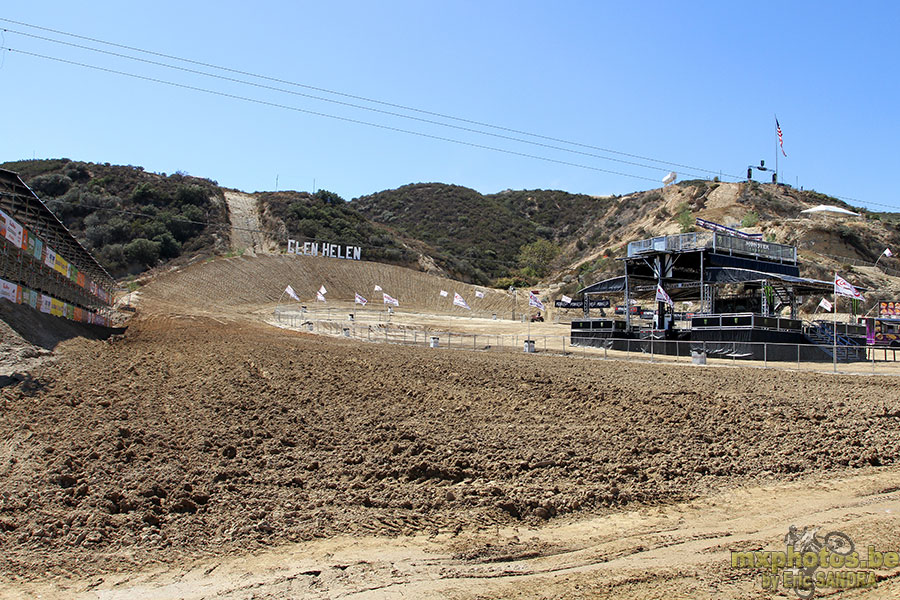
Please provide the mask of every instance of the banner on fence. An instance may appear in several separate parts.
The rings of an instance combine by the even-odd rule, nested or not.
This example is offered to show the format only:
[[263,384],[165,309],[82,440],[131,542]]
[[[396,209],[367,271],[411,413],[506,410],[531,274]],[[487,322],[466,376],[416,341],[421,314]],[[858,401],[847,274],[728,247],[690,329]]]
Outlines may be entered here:
[[[557,300],[553,303],[556,308],[572,308],[583,309],[585,304],[585,300],[570,300],[568,303],[563,300]],[[610,308],[610,299],[594,299],[589,301],[589,308]]]
[[0,279],[0,298],[3,298],[13,303],[18,304],[22,302],[21,293],[21,288],[16,284]]

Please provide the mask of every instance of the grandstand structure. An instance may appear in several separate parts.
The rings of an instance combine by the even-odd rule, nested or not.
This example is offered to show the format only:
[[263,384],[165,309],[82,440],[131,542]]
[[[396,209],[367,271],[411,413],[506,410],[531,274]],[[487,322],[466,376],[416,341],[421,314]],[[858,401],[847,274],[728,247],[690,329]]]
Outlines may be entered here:
[[[629,242],[624,259],[625,275],[601,281],[580,290],[587,306],[592,298],[614,298],[627,307],[622,318],[591,318],[589,313],[571,325],[571,344],[612,347],[647,352],[650,346],[639,341],[654,342],[653,351],[662,354],[686,354],[699,351],[721,352],[733,357],[763,360],[865,360],[866,329],[864,325],[834,323],[828,320],[805,322],[798,317],[799,303],[809,296],[833,294],[833,282],[800,277],[796,247],[762,240],[726,227],[700,224],[706,231],[657,237]],[[633,310],[641,302],[655,304],[656,311]]]
[[16,173],[0,169],[0,298],[15,303],[26,304],[39,311],[88,324],[108,326],[115,281]]

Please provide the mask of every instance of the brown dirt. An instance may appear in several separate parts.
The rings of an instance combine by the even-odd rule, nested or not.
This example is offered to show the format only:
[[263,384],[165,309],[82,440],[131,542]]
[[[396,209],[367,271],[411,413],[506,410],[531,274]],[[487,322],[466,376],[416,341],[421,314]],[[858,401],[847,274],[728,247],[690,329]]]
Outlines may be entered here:
[[[59,345],[57,362],[34,369],[33,379],[0,389],[0,597],[214,598],[386,597],[761,597],[754,573],[729,569],[728,549],[777,548],[788,524],[830,525],[884,549],[894,549],[900,532],[897,459],[900,442],[900,378],[844,377],[806,373],[591,361],[516,353],[454,352],[354,341],[274,329],[247,316],[251,302],[228,311],[222,299],[200,307],[206,289],[178,291],[201,316],[173,313],[174,288],[163,280],[145,289],[141,310],[123,339],[108,342],[74,339]],[[889,571],[879,591],[898,591]]]

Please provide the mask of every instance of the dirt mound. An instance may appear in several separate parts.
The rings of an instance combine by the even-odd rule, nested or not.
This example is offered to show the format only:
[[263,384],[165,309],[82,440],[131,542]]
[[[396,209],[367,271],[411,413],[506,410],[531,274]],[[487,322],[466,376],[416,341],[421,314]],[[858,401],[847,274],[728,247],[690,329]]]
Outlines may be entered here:
[[240,552],[257,547],[344,533],[396,534],[464,530],[497,524],[538,523],[557,515],[618,510],[622,506],[664,503],[765,478],[784,481],[806,473],[834,472],[894,463],[900,436],[900,380],[878,377],[838,379],[829,376],[583,361],[516,354],[488,354],[364,344],[195,317],[153,316],[134,322],[124,339],[110,343],[80,339],[69,342],[60,360],[39,370],[31,384],[6,387],[0,405],[0,542],[8,576],[27,578],[67,573],[84,574],[207,553]]
[[66,340],[79,337],[90,339],[103,339],[114,333],[122,332],[76,322],[42,313],[23,305],[16,305],[4,300],[0,300],[0,386],[7,382],[6,378],[16,373],[21,374],[25,373],[50,357],[57,345]]
[[[375,285],[380,286],[384,292],[399,300],[401,309],[420,310],[435,313],[458,313],[463,309],[453,308],[453,292],[460,292],[474,311],[481,313],[499,312],[510,314],[516,304],[513,297],[505,291],[474,286],[400,267],[371,262],[295,255],[264,255],[253,257],[224,258],[173,271],[147,285],[144,291],[146,300],[183,313],[210,313],[242,309],[245,313],[279,301],[290,302],[289,298],[283,295],[286,286],[291,285],[303,302],[315,304],[317,290],[324,285],[327,291],[324,307],[331,301],[353,302],[356,292],[368,299],[372,306],[382,306],[382,291],[374,291]],[[527,301],[519,292],[518,306],[522,310]],[[484,298],[476,298],[475,290],[484,292]],[[440,295],[441,290],[449,292],[445,298]]]

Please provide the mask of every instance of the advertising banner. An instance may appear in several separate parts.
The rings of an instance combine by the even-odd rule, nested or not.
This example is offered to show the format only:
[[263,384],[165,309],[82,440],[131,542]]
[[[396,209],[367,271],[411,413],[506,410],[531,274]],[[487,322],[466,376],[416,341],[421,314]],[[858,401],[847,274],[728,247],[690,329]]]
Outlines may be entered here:
[[50,300],[50,314],[57,316],[64,316],[65,310],[65,304],[61,301],[51,297]]
[[[583,309],[585,302],[582,300],[573,300],[569,302],[565,302],[561,300],[554,301],[554,306],[558,308],[570,308]],[[594,299],[589,301],[589,308],[610,308],[610,300],[605,298],[603,299]]]
[[19,223],[7,215],[3,215],[6,221],[6,227],[5,236],[12,244],[18,248],[21,248],[23,239],[24,229]]
[[883,317],[891,317],[900,318],[900,302],[892,302],[880,302],[879,307],[879,315]]
[[0,297],[16,304],[21,303],[21,288],[16,284],[0,279]]

